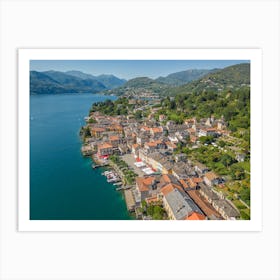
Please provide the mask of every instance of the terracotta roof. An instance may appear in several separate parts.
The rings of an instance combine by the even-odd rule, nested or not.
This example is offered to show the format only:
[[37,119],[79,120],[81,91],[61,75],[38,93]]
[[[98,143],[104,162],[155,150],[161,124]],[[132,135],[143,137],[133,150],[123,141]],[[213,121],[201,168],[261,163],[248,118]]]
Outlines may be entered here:
[[167,174],[163,174],[165,175],[162,175],[162,180],[167,183],[170,183],[171,181],[171,180]]
[[195,130],[196,129],[190,128],[186,130],[191,134],[191,133],[195,133],[197,131]]
[[156,177],[151,176],[149,177],[138,177],[136,178],[136,182],[140,191],[149,191],[149,187],[153,182],[155,178]]
[[150,147],[154,147],[158,145],[157,144],[156,142],[148,142],[144,144],[148,146]]
[[169,184],[167,185],[161,189],[161,193],[165,196],[169,193],[174,190],[174,188],[173,184]]
[[216,212],[216,210],[200,195],[199,191],[195,190],[190,190],[192,191],[187,191],[188,194],[199,207],[203,212],[205,214],[209,217],[213,216],[218,217],[220,218],[220,214]]
[[165,143],[167,144],[166,145],[173,148],[177,148],[177,146],[173,143],[169,141]]
[[119,140],[119,136],[117,135],[112,135],[108,137],[110,138],[109,139],[112,141]]
[[98,144],[98,149],[105,149],[112,148],[112,145],[108,143],[104,143],[99,145]]
[[179,182],[181,183],[184,188],[188,188],[188,184],[184,181],[186,180],[180,179]]
[[98,127],[94,127],[93,126],[92,131],[99,132],[97,131],[101,132],[104,132],[105,130],[105,128]]
[[206,217],[204,215],[194,212],[192,214],[187,217],[186,216],[186,220],[205,220]]
[[177,189],[182,190],[180,191],[184,192],[181,186],[180,186],[176,184],[170,183],[168,184],[161,189],[161,193],[165,196],[176,188]]
[[218,178],[218,176],[213,172],[209,172],[205,174],[205,177],[210,181],[211,181]]
[[146,126],[143,126],[140,128],[146,131],[150,131],[150,128]]
[[159,201],[158,197],[154,196],[156,197],[150,197],[145,199],[147,203],[158,202]]
[[197,184],[190,178],[187,179],[187,180],[189,187],[194,188],[195,188]]
[[198,177],[193,177],[192,179],[195,183],[199,183],[203,182],[203,179]]
[[216,128],[207,128],[206,131],[216,131]]
[[162,132],[162,128],[160,127],[155,127],[150,129],[155,133],[161,133]]
[[139,147],[141,145],[137,144],[133,144],[132,147],[135,149]]
[[108,128],[111,130],[123,130],[123,127],[119,125],[115,124],[117,125],[112,125]]

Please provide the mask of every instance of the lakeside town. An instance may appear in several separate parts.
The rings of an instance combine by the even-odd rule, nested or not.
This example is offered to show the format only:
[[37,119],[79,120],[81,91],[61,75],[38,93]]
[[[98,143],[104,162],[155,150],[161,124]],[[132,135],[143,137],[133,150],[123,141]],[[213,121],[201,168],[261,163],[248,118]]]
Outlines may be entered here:
[[[149,98],[149,93],[144,92],[135,96],[124,96],[114,101],[109,100],[93,104],[90,110],[89,115],[85,117],[86,124],[81,128],[80,134],[83,140],[82,154],[92,158],[93,162],[92,168],[105,167],[106,171],[101,174],[107,177],[108,182],[114,184],[117,191],[123,191],[128,210],[138,219],[149,220],[160,220],[164,219],[179,220],[235,220],[242,219],[250,217],[250,207],[235,190],[236,186],[249,174],[248,170],[235,170],[234,176],[229,176],[226,172],[233,163],[248,164],[248,151],[244,151],[240,138],[234,136],[223,115],[218,117],[210,114],[207,118],[188,117],[179,122],[173,120],[165,113],[164,98]],[[216,153],[217,161],[221,161],[221,172],[215,171],[210,164],[206,164],[201,161],[201,155]],[[113,109],[117,113],[112,113]]]

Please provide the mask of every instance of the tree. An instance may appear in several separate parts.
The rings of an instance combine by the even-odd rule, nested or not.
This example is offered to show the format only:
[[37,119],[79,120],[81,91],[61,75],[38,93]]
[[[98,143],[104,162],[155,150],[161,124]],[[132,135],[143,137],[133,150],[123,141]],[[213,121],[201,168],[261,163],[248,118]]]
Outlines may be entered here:
[[236,162],[235,159],[234,159],[230,156],[231,155],[225,154],[221,156],[220,161],[221,163],[227,167],[227,168],[235,162]]
[[142,111],[140,110],[138,110],[136,111],[134,117],[135,115],[135,119],[141,119],[142,117]]
[[91,136],[90,129],[88,126],[85,128],[84,135],[86,137],[87,137]]
[[213,136],[201,136],[200,138],[199,136],[199,141],[203,144],[211,144],[213,142],[214,138]]
[[250,204],[250,188],[246,187],[243,187],[243,188],[240,193],[240,197],[245,203]]
[[231,167],[231,175],[234,180],[241,180],[245,178],[245,172],[243,168],[239,165],[237,164],[233,164]]
[[89,123],[96,123],[98,122],[94,119],[90,118],[89,121]]
[[218,143],[219,146],[223,148],[224,147],[226,146],[226,142],[222,140],[221,139]]

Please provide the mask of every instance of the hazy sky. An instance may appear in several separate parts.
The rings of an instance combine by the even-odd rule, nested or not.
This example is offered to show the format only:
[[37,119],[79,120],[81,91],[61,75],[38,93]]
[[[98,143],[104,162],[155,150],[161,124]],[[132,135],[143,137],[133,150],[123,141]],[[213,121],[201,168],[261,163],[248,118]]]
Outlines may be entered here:
[[112,74],[120,78],[129,79],[144,76],[152,78],[156,78],[160,76],[166,76],[171,73],[177,72],[189,69],[204,69],[223,68],[232,65],[250,61],[240,60],[32,60],[30,63],[30,70],[41,71],[53,70],[66,72],[65,71],[75,70],[94,75],[107,74]]

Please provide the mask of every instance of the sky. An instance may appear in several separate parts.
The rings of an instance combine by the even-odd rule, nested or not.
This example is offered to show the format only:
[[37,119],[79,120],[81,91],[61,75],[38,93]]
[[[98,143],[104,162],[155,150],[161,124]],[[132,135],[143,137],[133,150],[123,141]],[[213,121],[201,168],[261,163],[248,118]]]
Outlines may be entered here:
[[129,79],[137,77],[143,77],[156,78],[160,76],[166,76],[169,74],[190,69],[204,69],[223,68],[232,65],[250,61],[240,60],[30,60],[30,70],[39,71],[45,71],[52,70],[65,72],[68,71],[75,70],[94,75],[94,76],[104,74],[112,74],[118,77],[118,78]]

